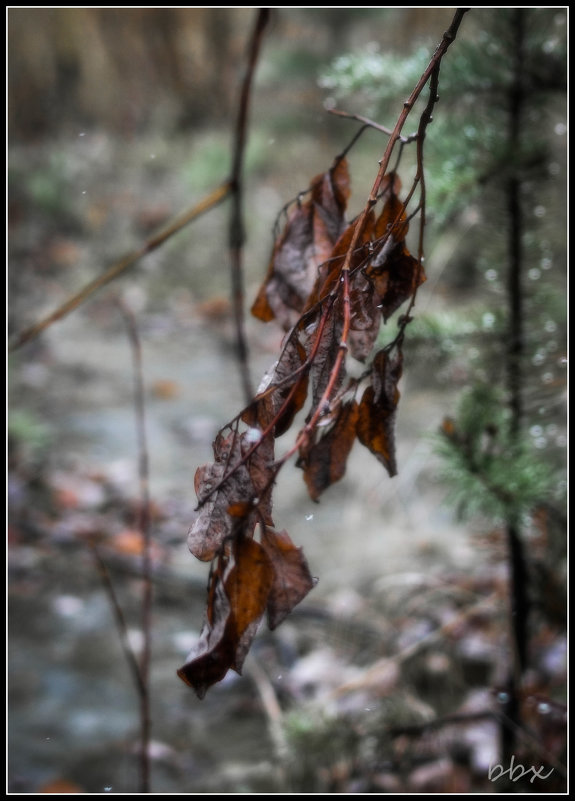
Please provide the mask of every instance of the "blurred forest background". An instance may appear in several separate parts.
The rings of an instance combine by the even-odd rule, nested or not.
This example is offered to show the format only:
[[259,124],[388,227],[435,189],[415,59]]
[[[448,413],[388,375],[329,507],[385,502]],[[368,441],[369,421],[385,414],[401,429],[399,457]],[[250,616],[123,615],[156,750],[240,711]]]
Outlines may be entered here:
[[[471,9],[442,64],[438,106],[426,142],[428,201],[426,272],[407,336],[397,424],[398,476],[390,480],[370,453],[353,452],[345,478],[314,505],[295,466],[285,467],[276,492],[276,517],[305,552],[318,585],[277,632],[261,631],[241,677],[229,676],[200,702],[176,675],[202,624],[207,570],[187,552],[186,535],[195,514],[194,471],[212,458],[213,436],[243,405],[231,313],[226,204],[212,209],[74,312],[8,357],[9,792],[134,792],[138,786],[138,697],[122,648],[109,595],[90,544],[96,542],[120,601],[134,653],[141,647],[142,546],[138,526],[138,455],[130,346],[118,300],[136,316],[143,357],[153,519],[152,782],[153,792],[556,792],[566,788],[566,377],[567,285],[566,8]],[[14,337],[190,206],[228,178],[240,84],[256,8],[25,8],[8,8],[8,327]],[[266,272],[276,216],[350,142],[359,124],[328,113],[334,107],[392,127],[454,13],[450,8],[276,9],[264,38],[252,93],[245,170],[245,305],[250,305]],[[361,211],[388,139],[370,128],[349,152],[353,213]],[[251,370],[255,383],[276,358],[282,331],[246,318]],[[511,755],[526,772],[489,777],[492,765],[508,767]],[[533,783],[530,766],[545,769]]]

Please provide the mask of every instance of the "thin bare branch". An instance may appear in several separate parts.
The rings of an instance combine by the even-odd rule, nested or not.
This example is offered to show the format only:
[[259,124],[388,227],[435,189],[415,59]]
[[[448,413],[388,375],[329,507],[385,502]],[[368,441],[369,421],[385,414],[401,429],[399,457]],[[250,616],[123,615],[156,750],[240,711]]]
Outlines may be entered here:
[[141,345],[135,318],[126,305],[120,302],[120,308],[126,323],[133,361],[134,399],[138,453],[139,496],[140,494],[138,525],[142,540],[142,560],[143,584],[141,605],[143,645],[139,669],[140,681],[140,730],[141,734],[140,771],[141,792],[146,793],[150,792],[150,760],[149,749],[151,733],[150,698],[150,680],[153,590],[151,555],[151,509],[149,485],[149,460],[147,442],[144,393],[144,382]]
[[247,339],[245,335],[244,314],[243,248],[245,240],[245,230],[243,212],[243,169],[251,88],[263,36],[270,17],[270,9],[258,9],[256,21],[249,48],[248,61],[242,84],[235,130],[232,169],[230,184],[232,199],[229,228],[229,243],[231,267],[232,293],[232,301],[236,331],[236,341],[243,388],[247,403],[253,395],[249,372]]
[[[393,135],[393,131],[379,124],[364,116],[350,113],[336,109],[328,109],[329,113],[342,118],[354,120],[363,123],[361,132],[368,128],[372,128],[389,136]],[[400,136],[399,139],[402,144],[408,144],[417,139],[417,134],[413,134],[407,137]],[[346,152],[350,149],[348,145]]]
[[19,334],[10,346],[11,352],[33,340],[54,323],[63,318],[83,304],[98,291],[121,275],[127,270],[189,224],[221,203],[231,193],[231,185],[229,181],[217,188],[187,211],[170,223],[156,235],[151,238],[140,248],[131,252],[114,264],[100,276],[90,282],[70,297],[54,311],[44,318]]
[[349,269],[349,264],[353,253],[362,234],[370,212],[377,201],[379,193],[384,177],[388,171],[390,160],[396,143],[401,140],[401,131],[414,105],[431,76],[437,68],[450,45],[454,40],[464,15],[468,9],[457,9],[449,29],[445,32],[428,65],[409,97],[404,103],[403,109],[393,130],[389,136],[389,140],[383,156],[380,162],[379,170],[366,205],[360,216],[360,220],[355,229],[355,233],[349,248],[343,270]]

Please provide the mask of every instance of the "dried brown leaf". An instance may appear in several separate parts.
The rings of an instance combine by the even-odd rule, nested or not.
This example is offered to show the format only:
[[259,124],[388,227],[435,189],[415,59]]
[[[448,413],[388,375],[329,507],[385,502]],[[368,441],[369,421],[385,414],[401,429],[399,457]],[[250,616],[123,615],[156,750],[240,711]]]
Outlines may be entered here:
[[359,413],[357,421],[357,437],[384,465],[390,476],[397,475],[395,451],[395,437],[394,432],[396,411],[400,396],[397,386],[402,373],[402,354],[398,352],[396,358],[391,358],[387,352],[383,350],[377,353],[373,363],[371,385],[366,388],[359,405]]
[[[314,287],[308,299],[306,309],[312,309],[315,304],[326,297],[337,288],[340,281],[342,269],[356,233],[356,227],[360,222],[359,218],[347,226],[343,231],[334,246],[328,259],[319,266],[317,279]],[[348,268],[350,272],[355,272],[367,261],[370,250],[369,245],[373,232],[374,216],[371,211],[365,221],[361,235],[348,262]]]
[[[319,404],[333,376],[333,372],[340,346],[343,327],[343,316],[340,311],[343,300],[339,297],[327,312],[327,318],[323,325],[321,319],[307,330],[308,339],[305,346],[309,355],[315,348],[315,354],[310,368],[311,384],[312,408],[315,409]],[[333,385],[334,394],[342,386],[345,376],[345,368],[343,364]]]
[[418,288],[426,279],[423,267],[419,261],[411,255],[406,247],[402,245],[401,249],[395,251],[388,261],[386,270],[374,278],[374,285],[376,293],[380,295],[380,306],[383,318],[387,320],[401,305],[412,297]]
[[334,245],[342,233],[347,202],[350,194],[350,183],[347,163],[344,158],[334,167],[324,174],[317,177],[312,183],[312,196],[311,200],[314,208],[314,246],[316,250],[316,257],[318,265],[328,258]]
[[228,513],[228,508],[235,503],[249,501],[256,497],[249,471],[246,465],[241,463],[242,456],[239,436],[233,431],[226,437],[220,432],[213,445],[215,462],[198,468],[193,482],[200,505],[199,513],[188,533],[188,547],[192,554],[202,561],[211,561],[218,554],[225,539],[232,534],[234,522]]
[[304,468],[304,477],[311,499],[317,501],[322,492],[344,476],[348,457],[356,437],[356,426],[358,418],[358,405],[354,400],[340,405],[334,421],[319,440],[310,442],[300,450],[300,459],[299,464]]
[[316,206],[322,208],[327,219],[331,221],[330,237],[334,242],[341,232],[341,224],[351,192],[349,170],[346,158],[338,160],[336,164],[325,173],[316,177],[311,183],[312,191],[312,200]]
[[199,698],[203,698],[210,686],[222,680],[230,669],[240,672],[260,622],[265,612],[275,575],[271,560],[264,548],[249,537],[240,535],[233,541],[232,554],[220,559],[221,563],[211,576],[208,592],[208,605],[207,616],[198,642],[189,654],[183,667],[178,670],[178,676],[194,689]]
[[379,245],[374,257],[365,272],[372,282],[377,296],[379,296],[379,305],[384,320],[387,321],[399,307],[413,296],[417,289],[426,279],[422,264],[410,254],[405,242],[409,227],[404,205],[396,193],[397,188],[394,184],[381,213],[375,223],[374,232],[375,241]]
[[314,178],[311,184],[311,199],[294,207],[290,213],[284,230],[275,242],[268,273],[252,307],[252,314],[265,322],[275,318],[287,330],[295,324],[305,306],[316,281],[318,268],[328,258],[345,225],[344,221],[345,209],[349,192],[349,176],[346,163],[343,159],[331,170]]
[[267,606],[268,625],[271,630],[276,628],[302,599],[306,596],[316,583],[309,570],[308,564],[301,548],[295,546],[288,534],[284,531],[277,532],[267,527],[262,537],[262,545],[271,560],[275,573],[274,579],[268,599]]
[[404,205],[395,191],[395,187],[388,195],[381,213],[375,222],[374,237],[376,241],[388,236],[393,238],[396,243],[403,242],[407,235],[409,228]]
[[361,271],[356,271],[350,279],[350,303],[351,313],[350,330],[348,338],[348,344],[351,355],[360,362],[365,362],[370,354],[376,341],[381,324],[381,318],[380,299],[375,290],[372,282],[366,278]]
[[223,679],[233,663],[237,643],[235,635],[235,623],[230,617],[230,604],[218,573],[213,573],[210,580],[208,616],[204,624],[198,641],[189,654],[184,665],[177,672],[179,677],[194,690],[199,698],[203,698],[210,687]]
[[242,414],[242,420],[251,426],[258,426],[264,430],[273,423],[275,437],[279,437],[289,429],[295,416],[305,404],[308,388],[308,370],[303,366],[307,357],[305,349],[294,334],[288,338],[280,357],[262,381],[255,399]]
[[273,297],[273,287],[270,287],[274,272],[273,261],[273,257],[268,268],[266,277],[259,289],[250,311],[253,316],[263,322],[269,322],[275,319],[275,313],[268,298],[268,291]]
[[[253,428],[241,435],[241,444],[242,452],[245,456],[252,451],[247,459],[246,464],[250,477],[253,496],[251,500],[257,500],[258,515],[263,519],[267,525],[273,525],[272,514],[272,501],[274,450],[274,436],[270,434],[261,438],[261,432]],[[257,436],[260,436],[259,440],[254,441]]]
[[[262,545],[249,537],[239,537],[234,544],[234,564],[225,580],[224,586],[234,620],[236,640],[236,646],[251,625],[259,623],[266,609],[268,598],[274,579],[274,571],[271,560]],[[232,667],[239,672],[243,661],[236,652]]]

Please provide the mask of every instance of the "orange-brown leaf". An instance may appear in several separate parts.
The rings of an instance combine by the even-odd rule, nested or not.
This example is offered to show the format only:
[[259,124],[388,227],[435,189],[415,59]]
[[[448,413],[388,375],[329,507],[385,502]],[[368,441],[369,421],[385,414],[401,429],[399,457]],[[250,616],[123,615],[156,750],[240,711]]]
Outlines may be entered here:
[[[412,256],[404,245],[400,250],[393,255],[389,261],[389,267],[386,273],[386,285],[385,292],[381,296],[380,306],[384,320],[388,319],[402,304],[413,296],[417,289],[426,279],[423,267],[418,260]],[[379,287],[376,283],[376,292]]]
[[382,211],[375,224],[374,236],[376,241],[381,238],[389,234],[394,240],[397,243],[404,241],[407,235],[409,228],[403,203],[395,193],[392,193],[385,202]]
[[271,561],[263,547],[250,537],[241,537],[234,543],[234,555],[235,563],[225,581],[225,590],[230,606],[230,610],[235,622],[238,642],[248,627],[253,623],[258,623],[265,611],[269,595],[274,579],[274,572]]
[[209,687],[223,679],[230,668],[240,673],[244,660],[265,611],[275,575],[271,560],[263,547],[249,537],[239,535],[234,541],[232,553],[221,559],[218,568],[210,576],[207,616],[198,641],[188,656],[185,663],[178,671],[178,676],[194,689],[199,698],[203,698]]
[[400,395],[397,385],[402,374],[402,358],[400,352],[394,360],[390,358],[388,353],[383,350],[377,353],[373,363],[372,382],[365,390],[360,403],[357,424],[357,435],[359,440],[365,446],[382,462],[391,477],[397,474],[394,431],[396,410]]
[[339,280],[341,269],[344,263],[346,254],[353,238],[355,225],[351,223],[343,232],[333,248],[319,267],[315,284],[308,298],[306,309],[310,309],[321,299],[326,297],[336,286]]
[[318,268],[329,257],[336,242],[345,226],[344,218],[349,189],[349,176],[346,163],[343,159],[331,170],[314,178],[311,184],[311,199],[304,203],[299,203],[291,211],[283,231],[275,242],[267,276],[252,308],[252,313],[265,322],[275,317],[286,330],[294,325],[305,306],[316,281]]
[[377,248],[374,258],[365,272],[373,284],[376,294],[379,298],[379,305],[385,321],[406,301],[414,295],[417,289],[425,280],[425,276],[422,264],[410,254],[405,242],[409,227],[404,205],[397,195],[398,188],[394,183],[388,195],[381,213],[375,223],[374,232],[375,244]]
[[227,509],[227,513],[232,517],[237,518],[243,520],[250,514],[253,509],[253,504],[248,502],[243,501],[239,501],[233,503],[229,505]]
[[268,298],[268,286],[273,275],[273,261],[268,268],[268,272],[264,281],[260,288],[251,308],[251,314],[255,317],[263,322],[269,322],[275,318],[275,315]]
[[[324,298],[334,290],[338,284],[346,258],[356,232],[356,227],[359,223],[359,218],[345,228],[334,245],[329,257],[319,266],[317,280],[308,299],[306,309],[311,309],[320,299]],[[374,215],[370,212],[364,225],[363,230],[349,259],[348,268],[351,272],[367,260],[368,253],[367,244],[371,240],[374,222]]]
[[[370,353],[378,333],[381,321],[381,314],[378,306],[380,300],[374,291],[373,284],[363,275],[362,268],[368,260],[368,245],[373,234],[374,216],[371,211],[365,221],[362,232],[349,258],[348,267],[350,278],[350,332],[348,340],[351,356],[363,362]],[[311,310],[313,306],[336,290],[340,282],[343,267],[356,234],[356,227],[360,222],[359,217],[344,230],[334,247],[331,256],[319,269],[318,278],[308,300],[307,309]],[[338,332],[332,326],[332,334]],[[324,343],[321,348],[326,351]]]
[[235,623],[230,615],[230,604],[218,573],[213,573],[210,582],[207,618],[200,634],[200,638],[189,654],[184,665],[177,672],[178,676],[195,691],[199,698],[203,698],[209,687],[223,679],[233,663],[237,640]]
[[[338,207],[338,213],[342,215],[345,210],[351,193],[350,182],[350,178],[347,160],[344,158],[338,160],[335,166],[331,168],[328,172],[330,179],[334,200]],[[324,200],[324,205],[328,204]]]
[[231,668],[240,674],[245,659],[260,622],[265,612],[270,592],[274,579],[274,570],[270,559],[263,547],[251,538],[239,538],[234,545],[235,563],[225,581],[225,591],[230,603],[230,630],[228,634],[235,642]]
[[308,370],[303,368],[307,357],[305,349],[296,336],[291,336],[287,341],[278,360],[273,366],[262,382],[256,398],[242,414],[242,420],[251,426],[256,426],[265,429],[274,423],[274,437],[279,437],[289,429],[295,416],[305,404],[308,387]]
[[274,579],[268,599],[267,606],[268,625],[271,630],[275,629],[315,585],[316,581],[311,575],[308,565],[301,548],[295,546],[288,534],[284,531],[277,532],[267,526],[262,537],[262,545],[269,557],[274,569]]
[[304,477],[311,499],[317,501],[324,490],[341,479],[345,474],[347,459],[354,443],[356,435],[356,425],[358,417],[358,405],[354,400],[341,405],[333,423],[319,441],[314,441],[300,451],[300,465],[304,470]]

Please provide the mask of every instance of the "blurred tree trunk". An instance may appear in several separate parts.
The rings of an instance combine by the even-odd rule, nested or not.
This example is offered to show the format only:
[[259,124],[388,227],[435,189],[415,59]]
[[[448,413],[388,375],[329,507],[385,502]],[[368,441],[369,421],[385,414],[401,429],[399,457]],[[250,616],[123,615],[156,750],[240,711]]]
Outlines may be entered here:
[[21,137],[43,135],[69,125],[101,124],[117,132],[130,133],[154,122],[161,122],[163,127],[193,126],[228,119],[237,85],[237,69],[252,16],[251,8],[14,8],[8,14],[8,122],[11,135]]

